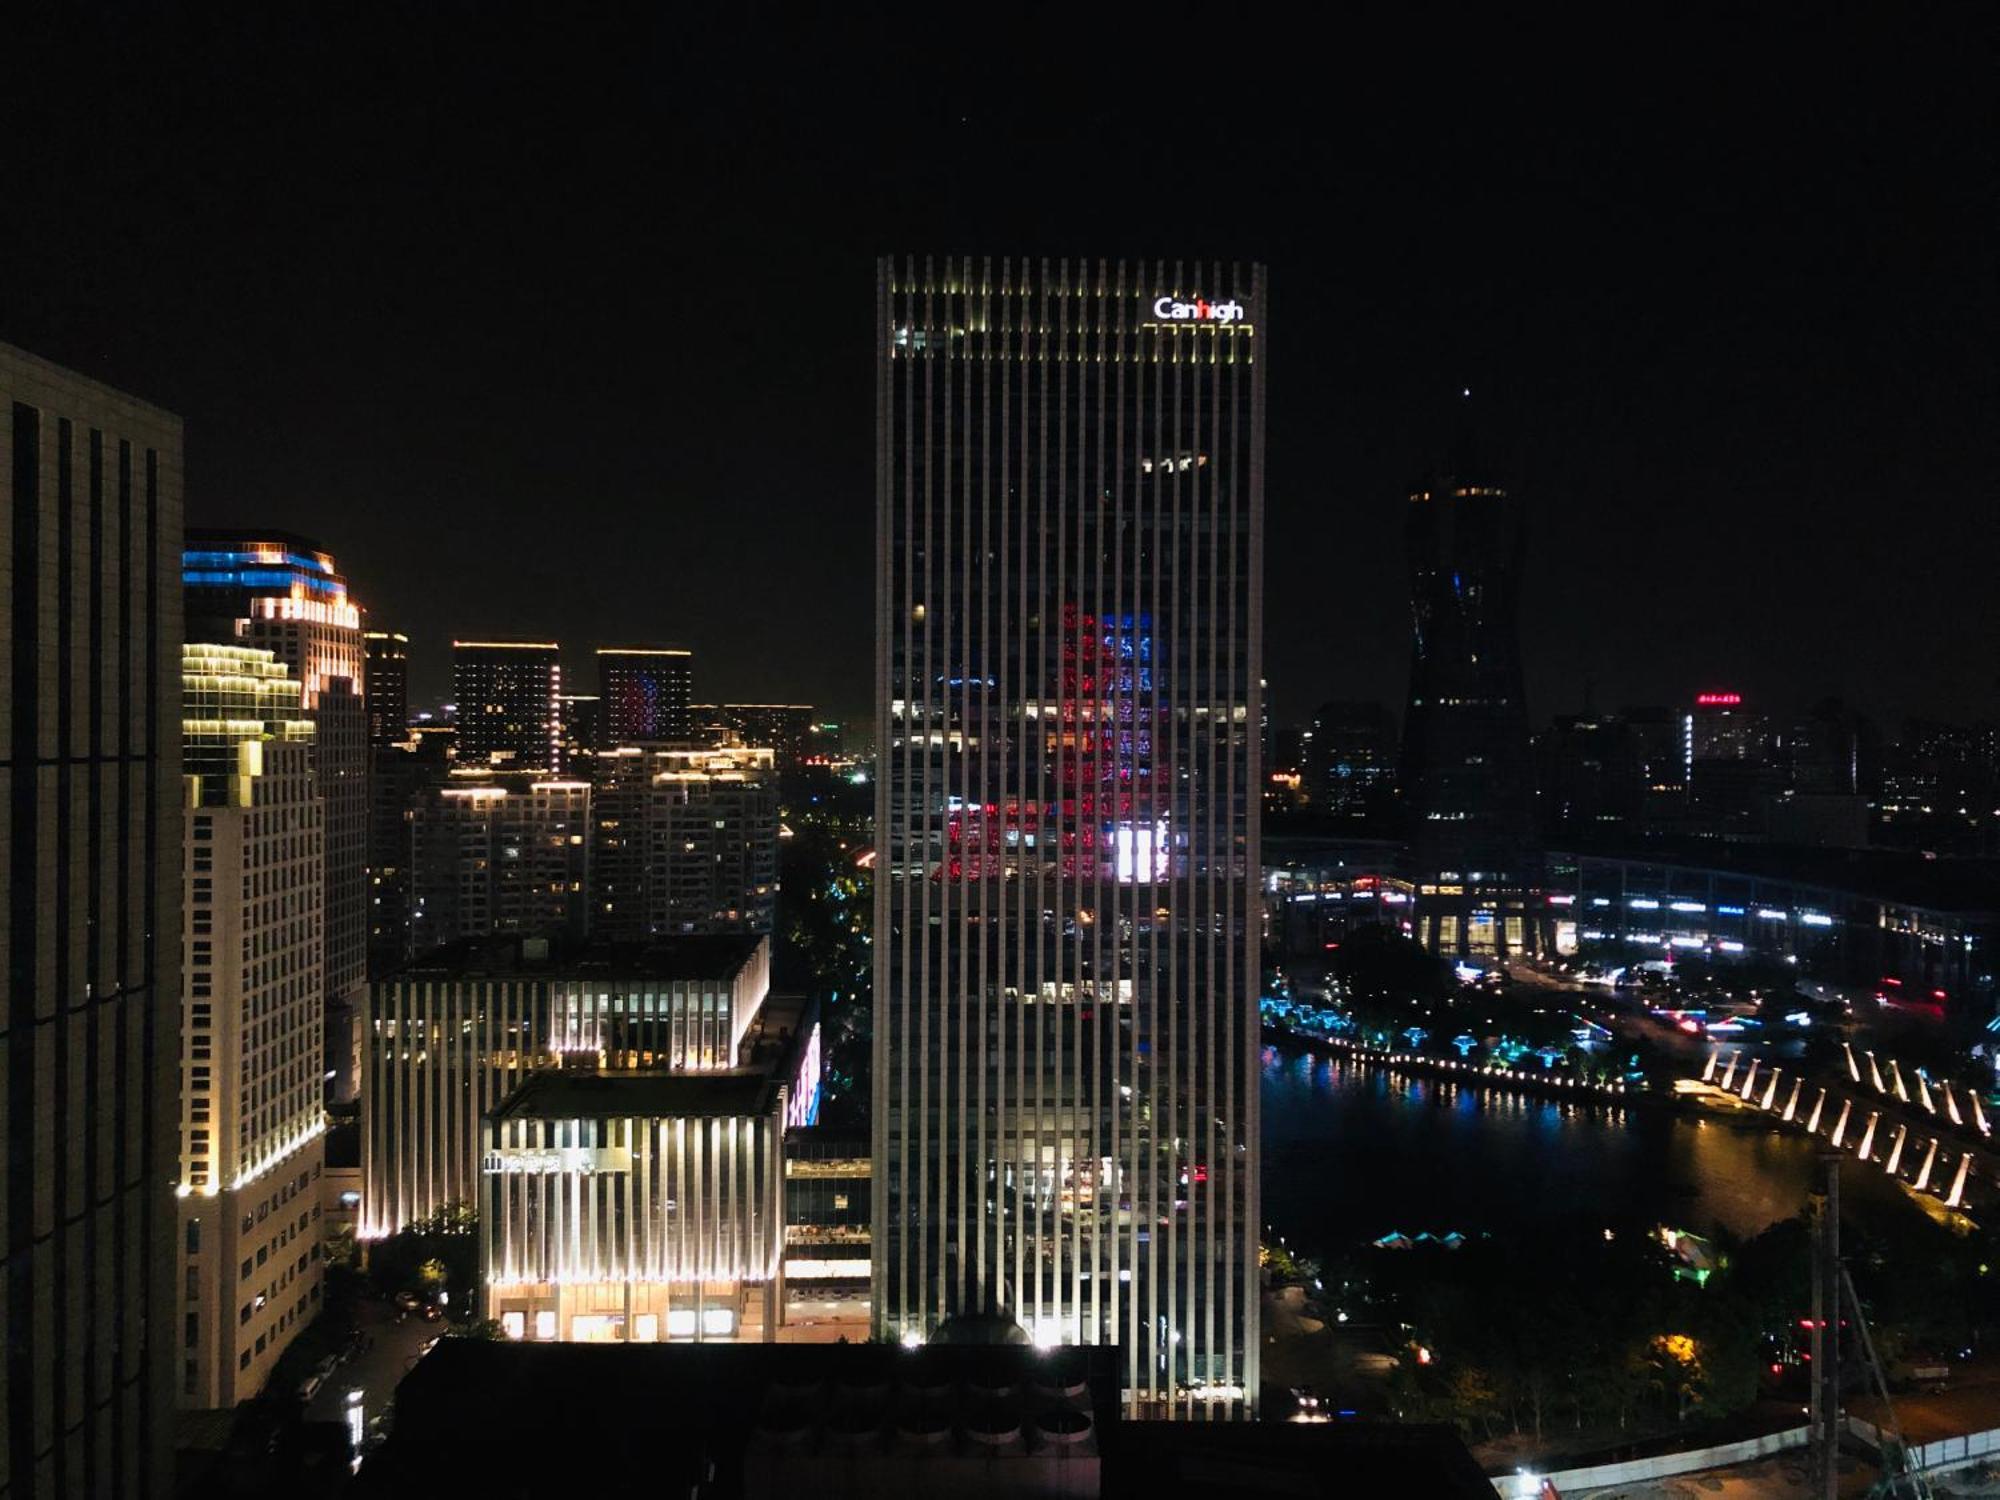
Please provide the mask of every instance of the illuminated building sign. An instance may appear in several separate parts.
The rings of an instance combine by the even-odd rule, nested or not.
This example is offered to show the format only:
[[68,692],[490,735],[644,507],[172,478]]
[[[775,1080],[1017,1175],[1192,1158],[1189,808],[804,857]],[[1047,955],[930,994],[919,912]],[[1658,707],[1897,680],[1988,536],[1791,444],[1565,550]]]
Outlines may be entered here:
[[578,1174],[587,1175],[627,1173],[631,1170],[630,1151],[626,1148],[579,1148],[520,1148],[488,1152],[483,1158],[482,1169],[485,1174]]
[[820,1028],[816,1022],[809,1034],[803,1049],[799,1067],[788,1098],[786,1123],[788,1128],[806,1128],[817,1124],[821,1098],[821,1045]]
[[1713,692],[1699,694],[1695,700],[1698,707],[1727,707],[1740,706],[1742,702],[1741,694],[1730,692]]
[[1151,313],[1156,320],[1172,322],[1209,322],[1227,326],[1242,320],[1246,311],[1243,304],[1237,301],[1211,302],[1198,297],[1192,301],[1182,301],[1170,296],[1161,296],[1151,303]]

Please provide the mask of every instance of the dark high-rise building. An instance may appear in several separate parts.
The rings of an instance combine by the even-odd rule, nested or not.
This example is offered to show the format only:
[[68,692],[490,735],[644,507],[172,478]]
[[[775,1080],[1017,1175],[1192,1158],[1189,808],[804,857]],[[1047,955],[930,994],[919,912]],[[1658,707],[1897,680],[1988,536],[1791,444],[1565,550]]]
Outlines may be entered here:
[[556,642],[488,641],[454,641],[453,683],[457,714],[457,757],[461,766],[554,771],[560,768],[562,739],[560,647]]
[[538,778],[531,773],[494,773],[485,779],[455,774],[446,784],[420,788],[410,810],[409,944],[414,954],[464,938],[504,934],[583,936],[587,925],[591,808],[588,783]]
[[1322,705],[1302,737],[1300,769],[1307,803],[1344,819],[1360,819],[1382,811],[1395,783],[1397,749],[1394,718],[1380,702],[1330,702]]
[[557,703],[562,726],[562,764],[569,775],[586,775],[589,761],[603,744],[603,728],[602,699],[597,695],[561,694]]
[[1009,1317],[1039,1343],[1117,1344],[1127,1409],[1149,1415],[1247,1413],[1258,1391],[1258,828],[1263,411],[1263,269],[1239,264],[950,259],[879,263],[877,292],[877,730],[874,1048],[873,1317],[882,1336],[918,1342],[958,1315]]
[[408,638],[403,633],[371,630],[364,633],[366,675],[364,695],[370,745],[376,747],[398,743],[406,739],[409,717],[408,694]]
[[657,743],[685,743],[694,737],[692,651],[673,647],[628,647],[598,649],[599,692],[602,702],[602,744],[607,747]]
[[1462,442],[1450,470],[1416,485],[1408,496],[1407,535],[1414,624],[1410,691],[1401,758],[1401,789],[1408,830],[1410,877],[1418,887],[1419,936],[1435,952],[1459,956],[1533,951],[1532,905],[1540,883],[1540,855],[1534,817],[1534,789],[1518,636],[1518,608],[1525,535],[1519,502]]
[[1571,840],[1622,839],[1640,833],[1646,795],[1645,761],[1641,739],[1630,724],[1614,715],[1561,715],[1535,741],[1540,822],[1546,832]]
[[8,346],[0,344],[0,448],[7,466],[0,585],[11,690],[0,697],[0,793],[7,801],[6,861],[0,864],[0,950],[7,964],[0,1018],[5,1089],[5,1357],[1,1367],[0,1493],[12,1497],[165,1497],[172,1493],[178,1072],[181,1043],[181,627],[182,428],[178,417]]
[[808,704],[759,704],[736,703],[720,705],[719,717],[745,746],[772,748],[778,770],[788,772],[796,769],[807,755],[813,734],[813,707]]
[[368,792],[369,740],[366,710],[366,653],[359,612],[331,555],[309,539],[282,530],[190,529],[183,554],[188,641],[209,644],[238,644],[271,650],[301,684],[303,706],[314,723],[313,765],[324,818],[324,962],[326,1061],[335,1098],[352,1099],[358,1083],[360,1011],[363,1007],[368,945]]

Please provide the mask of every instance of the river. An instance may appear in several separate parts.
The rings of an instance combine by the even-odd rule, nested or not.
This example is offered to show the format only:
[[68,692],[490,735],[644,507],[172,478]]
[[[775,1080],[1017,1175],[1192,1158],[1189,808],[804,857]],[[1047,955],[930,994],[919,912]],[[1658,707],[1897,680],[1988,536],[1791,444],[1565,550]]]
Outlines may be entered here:
[[[1263,1216],[1271,1228],[1299,1246],[1333,1251],[1392,1232],[1528,1234],[1642,1220],[1704,1233],[1717,1226],[1746,1237],[1801,1210],[1810,1187],[1815,1147],[1803,1134],[1691,1116],[1654,1103],[1587,1104],[1392,1073],[1289,1046],[1265,1046],[1262,1062]],[[1871,1197],[1893,1198],[1895,1189],[1865,1169],[1861,1189]]]

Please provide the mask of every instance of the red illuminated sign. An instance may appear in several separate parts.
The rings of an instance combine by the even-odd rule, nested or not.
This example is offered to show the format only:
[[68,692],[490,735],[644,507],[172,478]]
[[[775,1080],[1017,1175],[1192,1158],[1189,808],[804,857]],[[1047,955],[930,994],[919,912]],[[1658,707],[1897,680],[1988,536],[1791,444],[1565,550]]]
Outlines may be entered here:
[[1695,700],[1697,707],[1715,707],[1738,706],[1743,701],[1739,693],[1717,693],[1700,693]]

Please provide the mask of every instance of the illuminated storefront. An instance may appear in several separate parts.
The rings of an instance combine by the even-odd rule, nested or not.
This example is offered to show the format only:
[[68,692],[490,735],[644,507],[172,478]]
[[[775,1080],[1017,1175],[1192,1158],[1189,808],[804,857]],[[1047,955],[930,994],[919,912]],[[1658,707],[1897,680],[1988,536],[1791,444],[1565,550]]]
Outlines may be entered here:
[[783,1309],[783,1136],[786,1087],[767,1071],[706,1075],[564,1073],[537,1073],[490,1114],[482,1129],[480,1214],[485,1311],[512,1339],[577,1341],[763,1340],[773,1337]]

